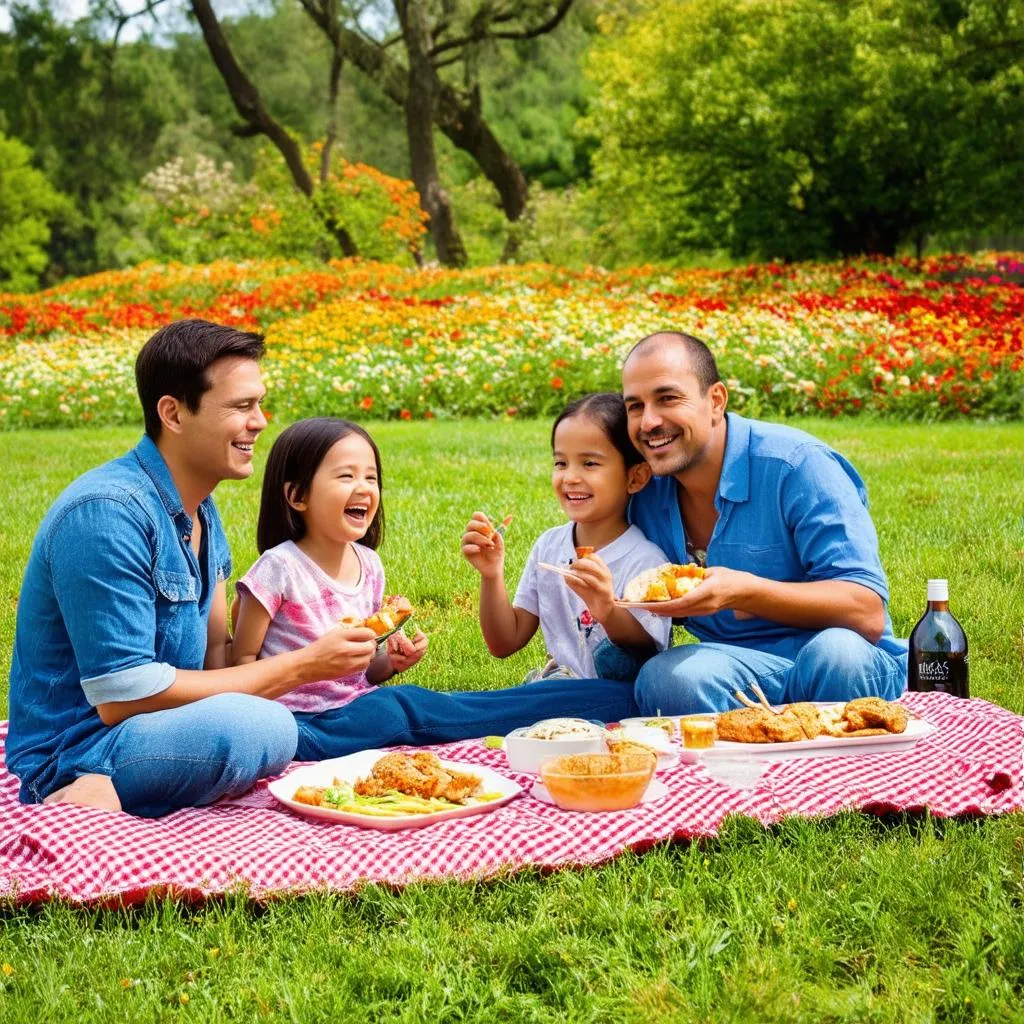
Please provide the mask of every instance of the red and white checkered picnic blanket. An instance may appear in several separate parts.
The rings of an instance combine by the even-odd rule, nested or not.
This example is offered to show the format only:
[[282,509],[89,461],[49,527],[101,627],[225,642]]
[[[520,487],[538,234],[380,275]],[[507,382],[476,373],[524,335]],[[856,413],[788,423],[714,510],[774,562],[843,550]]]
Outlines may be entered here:
[[[667,798],[623,812],[588,814],[566,812],[525,795],[492,812],[391,833],[305,819],[276,804],[263,783],[241,799],[152,820],[65,805],[20,805],[17,780],[0,768],[0,893],[25,903],[61,898],[77,902],[137,903],[155,891],[196,899],[244,887],[254,899],[319,887],[347,891],[368,880],[396,884],[427,879],[484,877],[529,866],[552,868],[602,864],[627,849],[638,850],[666,840],[715,836],[725,816],[740,813],[770,825],[791,814],[819,818],[848,808],[874,812],[930,810],[936,816],[995,814],[1024,810],[1022,771],[1024,720],[1004,709],[981,700],[962,701],[942,694],[910,694],[903,701],[938,728],[909,751],[773,763],[752,789],[738,789],[715,782],[700,766],[680,765],[658,775],[670,790]],[[511,776],[528,791],[533,778],[509,773],[502,753],[472,741],[433,748],[448,759],[487,766]],[[0,723],[0,742],[6,738],[6,723]]]

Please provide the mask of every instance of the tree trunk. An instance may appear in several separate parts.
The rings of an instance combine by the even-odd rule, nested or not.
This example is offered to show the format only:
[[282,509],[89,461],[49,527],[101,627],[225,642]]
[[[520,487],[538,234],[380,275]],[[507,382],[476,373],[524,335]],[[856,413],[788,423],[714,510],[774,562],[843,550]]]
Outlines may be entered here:
[[[469,154],[498,191],[508,221],[517,221],[526,207],[527,183],[518,165],[503,148],[483,117],[477,101],[465,99],[453,88],[438,77],[436,69],[427,61],[435,93],[432,115],[437,126],[456,146]],[[372,44],[350,29],[341,29],[341,36],[346,56],[356,66],[379,85],[387,97],[404,108],[407,102],[409,77],[382,47]]]
[[[227,88],[237,111],[245,124],[235,131],[241,135],[265,135],[281,153],[297,188],[312,201],[314,195],[315,185],[303,162],[300,147],[279,122],[274,119],[266,108],[258,91],[236,60],[209,0],[190,0],[191,8],[200,26],[209,52]],[[314,208],[321,220],[337,241],[345,256],[357,256],[358,250],[352,237],[344,226],[322,212],[314,202]]]
[[429,56],[431,44],[429,24],[421,0],[406,0],[399,7],[403,36],[409,60],[408,83],[403,104],[413,179],[421,199],[421,205],[430,218],[429,226],[440,262],[446,266],[462,267],[467,261],[466,252],[456,226],[450,199],[439,180],[433,132],[437,77]]

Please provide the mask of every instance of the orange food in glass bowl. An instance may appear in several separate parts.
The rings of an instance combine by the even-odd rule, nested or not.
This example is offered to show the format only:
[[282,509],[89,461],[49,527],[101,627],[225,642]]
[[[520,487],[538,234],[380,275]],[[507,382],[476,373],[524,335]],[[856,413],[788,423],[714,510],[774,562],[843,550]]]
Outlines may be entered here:
[[540,773],[543,783],[555,804],[562,809],[584,811],[607,811],[628,809],[638,805],[654,773],[657,761],[654,753],[633,753],[609,754],[593,753],[557,756],[543,761],[540,766]]

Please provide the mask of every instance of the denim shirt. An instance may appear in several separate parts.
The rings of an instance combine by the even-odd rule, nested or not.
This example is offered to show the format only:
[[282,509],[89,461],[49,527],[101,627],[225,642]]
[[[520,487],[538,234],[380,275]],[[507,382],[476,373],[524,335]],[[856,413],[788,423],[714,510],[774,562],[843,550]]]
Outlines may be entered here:
[[10,720],[7,747],[7,766],[22,780],[21,799],[30,802],[41,799],[61,777],[60,759],[87,748],[107,731],[95,708],[104,702],[138,700],[162,692],[174,682],[176,669],[201,670],[205,659],[209,613],[217,584],[231,574],[228,541],[211,497],[198,506],[202,535],[198,560],[190,545],[193,522],[184,509],[167,466],[155,443],[146,435],[132,451],[81,476],[62,493],[47,512],[34,540],[19,597],[10,681]]
[[[886,605],[885,628],[877,646],[895,655],[906,653],[906,645],[893,637],[888,610],[888,583],[879,558],[877,535],[868,511],[866,490],[858,473],[844,457],[805,432],[728,413],[724,461],[714,504],[719,516],[707,549],[706,564],[746,571],[768,579],[792,582],[843,580],[859,583],[877,593]],[[688,631],[700,640],[748,647],[792,658],[815,633],[760,618],[740,619],[729,609],[714,614],[682,620]],[[629,518],[676,563],[690,562],[674,476],[655,477],[631,499]]]

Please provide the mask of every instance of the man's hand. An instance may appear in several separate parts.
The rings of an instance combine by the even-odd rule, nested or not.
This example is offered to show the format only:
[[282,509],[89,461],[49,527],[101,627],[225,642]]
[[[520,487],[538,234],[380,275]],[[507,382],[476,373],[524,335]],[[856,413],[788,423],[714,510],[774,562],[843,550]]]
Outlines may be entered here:
[[[707,568],[703,581],[689,593],[682,597],[663,602],[650,603],[644,607],[657,614],[677,618],[711,615],[723,610],[740,608],[749,597],[759,578],[753,574],[719,566]],[[741,610],[736,612],[737,618],[751,618],[749,614]]]
[[610,569],[600,556],[595,553],[573,561],[570,570],[579,578],[579,582],[563,576],[567,586],[575,593],[583,599],[595,620],[603,624],[614,608],[615,595],[613,578]]
[[495,531],[488,518],[483,512],[478,511],[473,514],[462,537],[462,553],[471,566],[485,579],[503,579],[504,565],[504,548],[503,537]]
[[428,638],[422,631],[418,631],[411,639],[400,630],[387,639],[386,646],[387,655],[391,666],[395,673],[403,672],[414,666],[425,655],[428,645]]
[[307,654],[313,658],[318,668],[318,679],[331,679],[347,676],[365,670],[376,653],[376,634],[366,626],[350,627],[340,625],[333,628],[306,648]]

